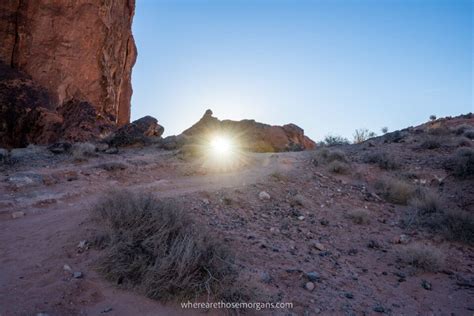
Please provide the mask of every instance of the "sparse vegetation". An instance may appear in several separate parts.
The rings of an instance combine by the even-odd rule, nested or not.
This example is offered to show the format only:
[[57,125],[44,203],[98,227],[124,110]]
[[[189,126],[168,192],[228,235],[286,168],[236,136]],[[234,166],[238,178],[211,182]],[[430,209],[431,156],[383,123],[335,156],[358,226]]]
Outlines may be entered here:
[[416,192],[416,188],[411,184],[404,181],[393,178],[386,178],[381,180],[376,183],[376,188],[383,197],[388,201],[392,203],[406,205],[409,200],[413,198]]
[[381,130],[382,133],[385,134],[387,133],[389,129],[387,128],[389,127],[382,127]]
[[474,129],[468,129],[470,130],[466,130],[463,134],[463,136],[467,138],[472,140],[473,138],[474,140]]
[[412,266],[420,270],[425,271],[429,271],[434,272],[440,270],[444,266],[445,256],[441,250],[433,246],[420,243],[414,243],[405,246],[399,250],[398,255],[399,260],[404,263]]
[[472,145],[472,141],[466,137],[461,137],[458,139],[457,146],[460,147],[471,147]]
[[73,159],[78,161],[85,160],[88,158],[96,156],[96,147],[95,145],[91,143],[86,142],[84,143],[75,143],[72,147],[71,152]]
[[352,220],[354,224],[362,225],[369,224],[371,216],[368,210],[360,208],[361,209],[358,209],[352,210],[347,213],[347,217]]
[[125,287],[134,289],[153,299],[167,300],[175,298],[186,298],[195,297],[201,294],[217,295],[234,281],[235,274],[231,264],[229,255],[221,243],[202,227],[197,227],[188,215],[173,202],[158,201],[150,195],[116,191],[109,194],[94,207],[93,214],[103,231],[101,240],[104,253],[100,260],[98,269],[108,280]]
[[349,141],[348,139],[341,136],[333,135],[329,135],[324,138],[323,144],[327,146],[347,145],[351,143]]
[[328,170],[331,172],[339,174],[346,174],[350,173],[350,168],[348,164],[344,162],[338,160],[334,160],[328,164]]
[[423,190],[417,193],[416,196],[409,201],[409,204],[419,212],[423,214],[433,213],[441,211],[442,207],[442,203],[440,197],[436,194],[431,191]]
[[457,240],[472,244],[474,243],[474,214],[468,212],[463,210],[459,210],[450,210],[443,212],[438,227],[442,228],[444,233],[448,239]]
[[428,150],[436,149],[441,147],[441,143],[439,139],[437,138],[429,138],[427,139],[421,143],[420,148],[425,149],[430,149]]
[[363,142],[367,140],[376,136],[376,134],[375,133],[368,130],[369,129],[362,128],[360,129],[355,130],[353,137],[355,145]]
[[347,162],[348,160],[344,152],[340,150],[330,150],[326,148],[322,148],[324,149],[317,150],[313,159],[313,163],[316,167],[320,164],[325,164],[330,163],[336,161],[343,162]]
[[474,129],[474,127],[468,124],[461,124],[454,129],[454,133],[457,135],[462,135],[465,131],[469,130]]
[[465,147],[463,148],[459,148],[453,156],[448,159],[445,163],[445,169],[452,171],[453,175],[459,178],[469,178],[474,176],[474,149]]
[[435,121],[437,118],[437,116],[435,115],[430,115],[429,118],[431,121]]
[[400,167],[399,163],[395,160],[395,158],[389,156],[387,153],[383,152],[380,152],[376,153],[368,154],[368,155],[364,157],[364,162],[373,164],[377,164],[381,169],[388,170],[394,170],[399,168]]

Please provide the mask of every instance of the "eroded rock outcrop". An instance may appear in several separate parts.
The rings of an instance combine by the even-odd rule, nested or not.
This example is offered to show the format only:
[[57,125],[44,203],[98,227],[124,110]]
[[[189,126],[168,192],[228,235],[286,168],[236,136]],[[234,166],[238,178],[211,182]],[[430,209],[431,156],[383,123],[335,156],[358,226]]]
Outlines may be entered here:
[[205,138],[213,134],[226,134],[237,139],[240,146],[244,149],[256,152],[269,152],[298,151],[312,149],[316,147],[316,143],[308,137],[304,135],[304,130],[293,124],[289,124],[282,126],[273,126],[257,122],[253,120],[243,120],[239,121],[225,120],[220,120],[212,115],[212,110],[207,110],[202,118],[194,125],[190,128],[184,131],[183,135],[188,138],[194,138],[198,137]]
[[144,145],[150,143],[152,138],[160,138],[164,131],[164,127],[158,124],[158,122],[156,118],[149,116],[145,116],[121,127],[118,130],[104,140],[110,145],[114,147],[119,147],[137,145]]
[[[52,103],[60,106],[69,100],[74,99],[87,102],[94,107],[97,112],[111,121],[122,125],[128,123],[130,118],[131,80],[131,71],[136,59],[136,50],[131,28],[135,5],[134,0],[103,1],[83,0],[72,1],[54,0],[0,0],[0,60],[6,64],[27,74],[38,84],[49,91]],[[76,101],[75,105],[80,106],[84,104]]]

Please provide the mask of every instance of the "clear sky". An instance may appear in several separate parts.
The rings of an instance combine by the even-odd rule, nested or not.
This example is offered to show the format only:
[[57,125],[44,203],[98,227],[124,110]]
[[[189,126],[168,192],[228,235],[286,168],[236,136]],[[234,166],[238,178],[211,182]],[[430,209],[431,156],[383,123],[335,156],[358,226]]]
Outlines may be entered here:
[[219,119],[241,119],[248,118],[271,124],[295,123],[304,129],[306,134],[317,141],[328,134],[340,135],[351,138],[355,128],[367,128],[379,133],[382,126],[394,130],[425,122],[432,113],[438,117],[473,112],[473,5],[471,1],[451,0],[323,0],[317,1],[285,0],[137,0],[133,29],[139,57],[133,71],[132,119],[152,114],[165,128],[165,135],[178,134],[193,124],[210,108]]

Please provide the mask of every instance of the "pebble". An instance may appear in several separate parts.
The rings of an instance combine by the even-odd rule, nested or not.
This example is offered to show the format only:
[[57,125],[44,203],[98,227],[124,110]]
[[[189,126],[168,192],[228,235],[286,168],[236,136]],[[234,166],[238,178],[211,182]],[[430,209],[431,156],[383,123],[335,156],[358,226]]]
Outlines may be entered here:
[[25,216],[25,213],[22,211],[16,211],[18,212],[13,212],[11,215],[13,219],[15,219],[20,218]]
[[377,305],[379,306],[375,306],[373,309],[373,311],[377,312],[378,313],[384,313],[385,311],[384,307]]
[[421,286],[426,290],[432,290],[432,284],[429,282],[425,280],[422,280]]
[[81,240],[78,245],[77,247],[81,249],[84,249],[86,247],[87,241],[85,240]]
[[112,307],[109,307],[105,308],[105,309],[100,312],[102,313],[107,313],[113,310],[113,308]]
[[263,191],[262,190],[259,194],[259,199],[262,200],[269,200],[271,198],[269,194],[267,192]]
[[309,291],[313,291],[315,287],[315,284],[312,282],[307,282],[305,285],[305,289]]
[[311,272],[306,273],[306,278],[307,276],[308,280],[314,282],[320,280],[320,276],[319,273],[313,271]]
[[79,279],[83,278],[83,276],[82,272],[77,272],[79,271],[75,272],[74,271],[73,276],[74,278]]
[[298,216],[298,220],[302,221],[303,220],[306,218],[303,216]]
[[353,299],[354,297],[354,295],[352,293],[348,292],[347,291],[344,295],[345,297],[349,299]]
[[63,270],[68,271],[72,271],[72,269],[68,264],[64,264],[63,269]]
[[314,242],[313,245],[313,247],[320,251],[324,251],[325,250],[325,246],[322,244],[318,242]]
[[260,279],[262,282],[267,284],[271,282],[272,280],[272,279],[269,273],[267,272],[261,272],[260,275]]

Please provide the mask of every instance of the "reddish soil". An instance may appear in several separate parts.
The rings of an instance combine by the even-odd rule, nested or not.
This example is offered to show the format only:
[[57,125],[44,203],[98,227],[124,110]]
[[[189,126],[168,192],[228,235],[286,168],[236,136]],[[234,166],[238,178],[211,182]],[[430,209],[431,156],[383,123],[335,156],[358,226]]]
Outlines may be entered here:
[[[324,165],[315,166],[312,162],[315,152],[264,154],[245,154],[245,163],[234,171],[212,172],[198,161],[181,160],[176,153],[151,147],[121,150],[117,155],[100,154],[80,163],[65,155],[52,155],[44,148],[35,149],[35,159],[26,158],[10,166],[1,166],[0,199],[0,248],[1,252],[0,291],[0,315],[35,315],[42,312],[51,315],[186,315],[207,311],[183,310],[178,303],[163,303],[151,300],[130,291],[120,289],[104,280],[94,269],[100,251],[93,248],[78,248],[79,241],[88,240],[95,229],[89,211],[94,203],[110,189],[119,188],[151,192],[158,197],[174,197],[180,200],[197,221],[213,230],[234,253],[242,281],[255,288],[256,302],[293,302],[294,308],[286,310],[266,310],[265,314],[286,315],[311,315],[315,314],[368,315],[383,313],[393,315],[472,315],[474,310],[474,253],[472,245],[452,241],[423,229],[406,229],[400,223],[406,214],[407,207],[384,202],[374,191],[373,182],[385,174],[417,174],[413,181],[440,191],[440,179],[444,179],[442,194],[447,198],[446,205],[460,207],[473,212],[473,180],[453,180],[442,167],[442,162],[457,149],[450,145],[432,150],[420,150],[414,132],[410,131],[410,136],[400,143],[383,143],[381,138],[363,144],[342,147],[350,159],[350,173],[345,175],[332,174]],[[397,255],[402,244],[392,242],[403,234],[409,244],[417,241],[438,247],[447,255],[444,268],[436,272],[422,272],[400,262]],[[403,165],[398,171],[384,171],[375,165],[362,162],[364,153],[381,149],[387,151]],[[366,209],[370,215],[370,223],[356,226],[346,213],[356,208]],[[308,272],[317,272],[319,277],[312,292],[305,289]],[[104,170],[103,165],[112,162],[123,164],[113,170]],[[74,278],[64,265],[83,274],[82,278]],[[270,194],[270,200],[261,200],[258,195],[262,190]],[[25,215],[12,220],[12,214],[20,210]],[[431,284],[430,291],[423,287],[422,282]],[[247,309],[246,314],[261,314]],[[207,314],[223,314],[215,310]]]

